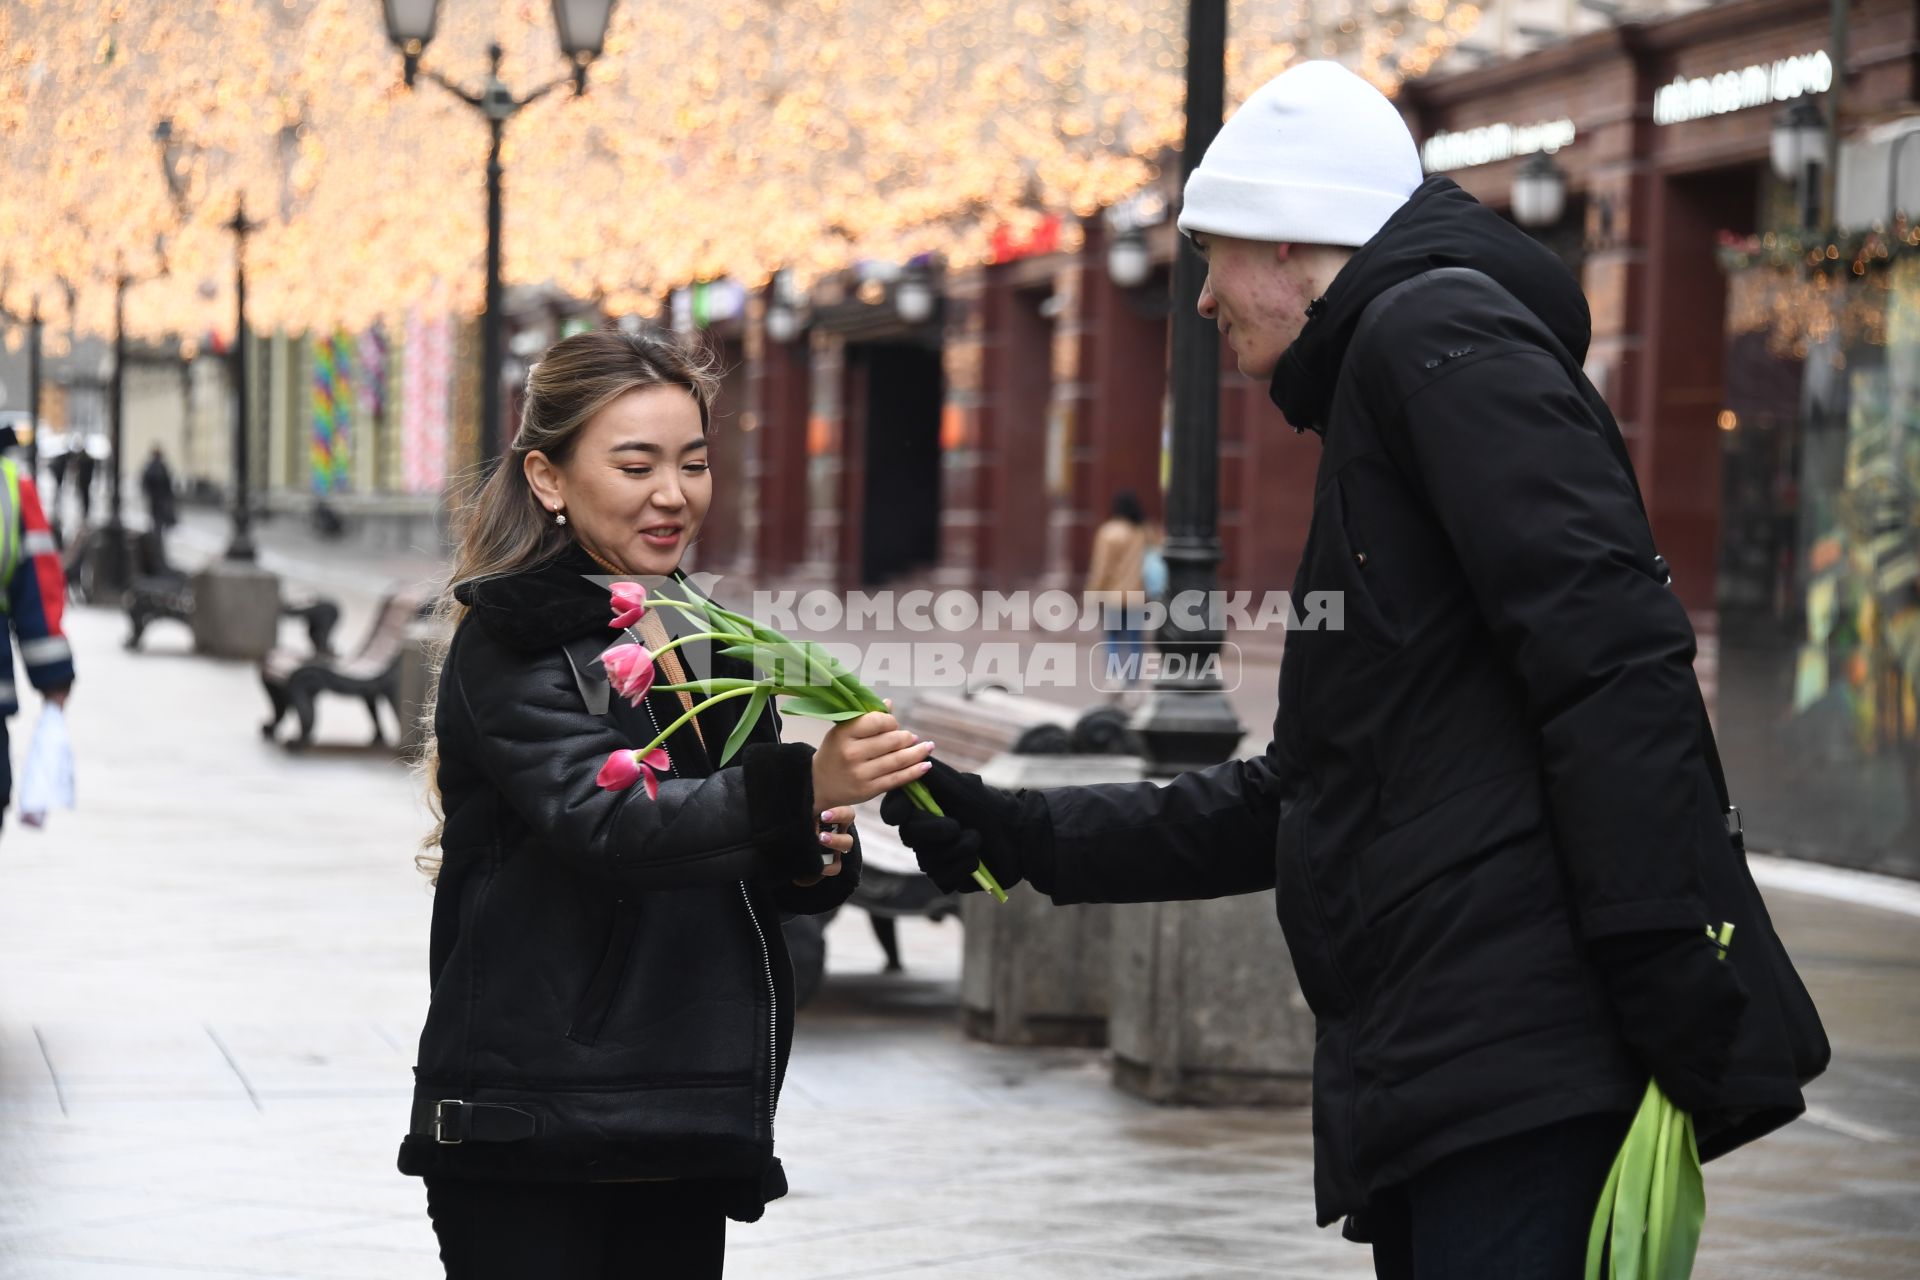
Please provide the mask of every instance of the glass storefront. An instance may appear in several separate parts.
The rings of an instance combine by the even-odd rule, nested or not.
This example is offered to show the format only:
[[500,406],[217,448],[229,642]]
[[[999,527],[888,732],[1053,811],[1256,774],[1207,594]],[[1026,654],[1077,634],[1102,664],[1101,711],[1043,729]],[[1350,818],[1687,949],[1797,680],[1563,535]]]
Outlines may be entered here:
[[1901,240],[1844,244],[1824,272],[1809,269],[1804,247],[1777,236],[1721,249],[1729,274],[1727,404],[1720,417],[1724,447],[1718,712],[1720,738],[1752,847],[1913,875],[1920,874],[1920,522],[1920,247]]

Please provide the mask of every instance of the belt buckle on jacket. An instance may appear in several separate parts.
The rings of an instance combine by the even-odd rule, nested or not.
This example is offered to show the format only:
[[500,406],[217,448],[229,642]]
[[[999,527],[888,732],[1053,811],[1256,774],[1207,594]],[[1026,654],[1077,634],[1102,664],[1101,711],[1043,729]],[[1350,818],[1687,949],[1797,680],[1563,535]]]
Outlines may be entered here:
[[[453,1127],[462,1133],[462,1137],[445,1137],[448,1127],[445,1109],[449,1107],[465,1108],[464,1100],[443,1099],[436,1102],[433,1115],[432,1132],[434,1140],[439,1145],[461,1145],[464,1140],[464,1124],[456,1123]],[[466,1114],[462,1111],[457,1113],[459,1120],[464,1121]]]

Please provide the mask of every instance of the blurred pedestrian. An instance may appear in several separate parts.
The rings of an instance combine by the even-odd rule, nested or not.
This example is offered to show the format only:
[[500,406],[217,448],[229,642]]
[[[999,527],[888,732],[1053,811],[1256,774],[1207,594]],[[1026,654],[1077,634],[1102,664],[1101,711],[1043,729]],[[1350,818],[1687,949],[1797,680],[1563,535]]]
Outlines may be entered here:
[[1143,564],[1152,537],[1139,499],[1133,490],[1119,490],[1112,498],[1109,518],[1095,532],[1085,590],[1090,596],[1115,595],[1121,600],[1103,607],[1103,674],[1109,688],[1116,692],[1137,682],[1142,647],[1137,612],[1145,603]]
[[6,616],[4,678],[0,678],[0,812],[11,804],[13,783],[8,720],[20,709],[12,653],[15,642],[30,683],[48,702],[64,709],[75,675],[72,651],[62,629],[66,584],[61,560],[34,484],[16,458],[0,455],[0,579]]
[[80,528],[90,527],[91,516],[92,492],[98,464],[81,433],[75,433],[70,450],[71,475],[77,494]]
[[156,443],[142,472],[140,483],[148,509],[150,527],[158,534],[163,534],[177,524],[177,514],[173,475],[166,461],[163,448]]
[[[1803,1111],[1802,1085],[1826,1066],[1827,1039],[1747,871],[1693,670],[1696,643],[1685,609],[1669,590],[1612,416],[1580,371],[1590,327],[1580,287],[1552,253],[1444,177],[1425,178],[1407,124],[1377,89],[1335,63],[1304,62],[1265,85],[1224,125],[1188,182],[1179,223],[1209,267],[1198,305],[1295,428],[1322,434],[1310,527],[1291,598],[1342,602],[1342,625],[1297,628],[1286,636],[1273,738],[1265,754],[1157,783],[1006,793],[937,765],[927,783],[948,817],[933,819],[890,797],[883,810],[940,886],[965,891],[979,857],[1004,885],[1023,876],[1056,902],[1184,900],[1273,889],[1296,980],[1316,1018],[1313,1100],[1317,1217],[1373,1244],[1378,1276],[1532,1280],[1580,1275],[1600,1191],[1650,1076],[1695,1121],[1701,1155],[1711,1159],[1765,1134]],[[1736,940],[1723,961],[1706,931],[1730,920]]]
[[[727,1218],[753,1222],[787,1185],[773,1148],[774,1111],[790,1047],[794,1000],[780,917],[830,911],[848,899],[859,872],[851,806],[919,776],[930,749],[878,712],[834,726],[819,749],[780,741],[778,716],[760,713],[730,766],[713,767],[746,704],[738,699],[687,721],[666,740],[667,760],[637,779],[631,753],[692,710],[689,694],[661,689],[613,697],[600,655],[614,642],[608,580],[666,576],[676,592],[694,589],[678,571],[713,496],[707,433],[716,376],[669,336],[606,330],[573,335],[549,349],[530,375],[522,424],[510,452],[467,507],[445,609],[458,623],[441,666],[428,765],[443,823],[431,842],[437,879],[430,952],[431,1002],[420,1042],[412,1126],[399,1155],[402,1172],[426,1177],[428,1207],[450,1280],[493,1277],[719,1277]],[[667,641],[658,609],[628,628],[651,651]],[[661,685],[683,681],[679,650],[660,655]],[[744,674],[744,665],[716,656],[715,673]],[[627,775],[604,783],[597,774],[618,759]]]

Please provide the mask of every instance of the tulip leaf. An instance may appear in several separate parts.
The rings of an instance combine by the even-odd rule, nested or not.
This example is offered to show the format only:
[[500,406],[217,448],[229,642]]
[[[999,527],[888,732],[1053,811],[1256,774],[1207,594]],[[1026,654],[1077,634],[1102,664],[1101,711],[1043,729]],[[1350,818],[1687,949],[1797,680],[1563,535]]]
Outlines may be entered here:
[[768,702],[771,690],[761,685],[749,699],[746,707],[728,738],[716,766],[725,767],[747,740]]
[[868,713],[861,708],[849,708],[822,697],[806,696],[789,698],[782,704],[781,711],[790,715],[836,722],[852,719]]

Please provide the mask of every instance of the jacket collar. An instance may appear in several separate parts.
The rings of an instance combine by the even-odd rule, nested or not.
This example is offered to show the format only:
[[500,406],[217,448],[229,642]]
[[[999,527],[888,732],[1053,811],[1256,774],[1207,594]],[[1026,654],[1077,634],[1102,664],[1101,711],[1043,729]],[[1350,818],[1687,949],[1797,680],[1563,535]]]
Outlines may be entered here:
[[615,638],[605,571],[570,538],[558,552],[514,572],[459,584],[454,591],[455,598],[468,607],[472,619],[503,646],[520,651],[551,649],[588,636],[604,636],[610,645]]
[[1325,294],[1309,307],[1307,323],[1276,365],[1269,389],[1273,402],[1297,429],[1324,432],[1345,357],[1363,315],[1377,297],[1398,285],[1437,267],[1470,266],[1494,278],[1554,332],[1576,359],[1584,359],[1591,333],[1587,304],[1578,283],[1560,260],[1535,240],[1477,201],[1450,179],[1438,176],[1428,179],[1339,272]]

